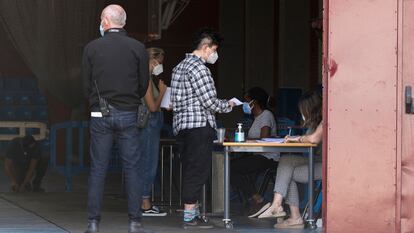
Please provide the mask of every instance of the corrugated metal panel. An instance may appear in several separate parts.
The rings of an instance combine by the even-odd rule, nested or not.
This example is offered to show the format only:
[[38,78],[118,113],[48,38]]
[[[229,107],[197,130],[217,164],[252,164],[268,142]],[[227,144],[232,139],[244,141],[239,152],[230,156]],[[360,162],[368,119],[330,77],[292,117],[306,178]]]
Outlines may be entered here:
[[390,233],[395,232],[396,158],[396,149],[397,71],[397,1],[389,0],[365,0],[357,1],[329,0],[329,61],[330,67],[327,114],[328,128],[327,143],[327,214],[326,231],[332,233],[348,231],[366,233]]

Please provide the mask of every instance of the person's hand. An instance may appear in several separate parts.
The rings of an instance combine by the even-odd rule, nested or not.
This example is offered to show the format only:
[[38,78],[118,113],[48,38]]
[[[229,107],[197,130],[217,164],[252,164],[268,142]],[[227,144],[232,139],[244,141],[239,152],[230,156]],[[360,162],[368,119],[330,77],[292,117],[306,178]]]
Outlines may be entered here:
[[231,101],[230,101],[228,102],[231,107],[233,108],[233,107],[237,105],[233,102]]
[[171,103],[168,108],[165,109],[168,111],[172,111],[173,109],[173,107]]
[[300,141],[300,136],[291,136],[287,135],[285,138],[284,142],[287,143],[296,143],[300,142],[299,139]]
[[167,87],[164,82],[164,81],[160,79],[158,83],[158,88],[160,92],[161,93],[165,93],[167,88]]
[[14,182],[14,183],[11,184],[11,190],[14,192],[18,192],[19,190],[19,185],[18,184]]

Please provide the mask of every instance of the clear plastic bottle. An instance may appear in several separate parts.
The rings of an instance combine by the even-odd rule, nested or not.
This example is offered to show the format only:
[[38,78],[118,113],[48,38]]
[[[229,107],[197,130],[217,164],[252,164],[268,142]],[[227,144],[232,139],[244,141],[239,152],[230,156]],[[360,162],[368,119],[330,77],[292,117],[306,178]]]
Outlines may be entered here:
[[235,142],[244,142],[245,140],[245,135],[243,130],[242,123],[238,123],[238,126],[235,133]]

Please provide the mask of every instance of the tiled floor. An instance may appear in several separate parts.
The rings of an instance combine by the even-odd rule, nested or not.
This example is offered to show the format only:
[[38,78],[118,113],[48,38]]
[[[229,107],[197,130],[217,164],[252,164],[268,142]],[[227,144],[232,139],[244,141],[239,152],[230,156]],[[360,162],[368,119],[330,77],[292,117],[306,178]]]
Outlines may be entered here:
[[[17,194],[8,192],[8,181],[4,176],[4,172],[0,169],[0,233],[24,233],[28,232],[35,233],[59,233],[64,232],[81,233],[85,230],[86,222],[86,197],[87,177],[83,175],[74,178],[74,191],[70,193],[64,191],[64,181],[62,177],[53,173],[49,173],[44,181],[44,185],[47,190],[47,193],[29,193]],[[250,219],[242,215],[237,208],[232,208],[232,216],[234,223],[234,229],[230,230],[223,228],[222,216],[210,216],[210,222],[216,226],[211,230],[199,230],[195,231],[183,230],[181,226],[182,217],[180,212],[166,208],[169,213],[168,217],[148,217],[143,219],[144,225],[155,232],[166,233],[190,232],[205,233],[219,233],[230,232],[253,233],[258,232],[267,233],[271,232],[288,233],[292,233],[323,232],[320,228],[314,231],[306,230],[277,230],[272,227],[276,221],[272,219],[266,220]],[[118,233],[127,232],[127,204],[124,198],[119,198],[121,189],[120,180],[119,175],[109,175],[107,182],[106,191],[102,212],[101,233]]]
[[0,198],[0,233],[62,233],[67,232],[54,224],[33,213],[15,205],[4,199]]

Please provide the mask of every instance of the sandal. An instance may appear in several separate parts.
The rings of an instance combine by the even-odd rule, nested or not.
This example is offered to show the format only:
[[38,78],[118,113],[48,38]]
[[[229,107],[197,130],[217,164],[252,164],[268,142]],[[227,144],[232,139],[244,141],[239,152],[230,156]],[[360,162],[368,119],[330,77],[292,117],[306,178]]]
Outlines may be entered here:
[[271,205],[270,203],[267,203],[260,208],[254,209],[256,210],[251,212],[255,212],[247,217],[251,218],[254,218],[258,216],[267,210]]
[[260,218],[278,218],[286,216],[286,212],[284,211],[282,206],[278,206],[276,210],[270,210],[270,208],[269,208],[257,217]]
[[304,226],[304,222],[302,218],[294,219],[289,218],[280,223],[275,224],[274,227],[274,228],[283,229],[303,229],[305,225]]

